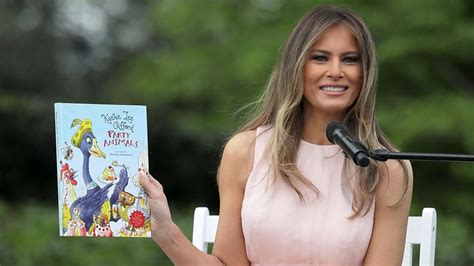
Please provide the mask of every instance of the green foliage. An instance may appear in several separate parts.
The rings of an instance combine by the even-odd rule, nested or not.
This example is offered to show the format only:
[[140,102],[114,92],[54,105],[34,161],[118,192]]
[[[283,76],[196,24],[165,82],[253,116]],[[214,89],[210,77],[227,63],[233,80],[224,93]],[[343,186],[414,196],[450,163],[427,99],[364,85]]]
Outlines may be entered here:
[[[279,49],[302,14],[316,3],[309,1],[277,1],[268,6],[268,1],[239,2],[235,1],[218,1],[208,5],[193,1],[175,2],[171,0],[154,4],[149,14],[156,34],[160,38],[156,45],[146,53],[140,54],[122,70],[123,75],[110,85],[121,93],[118,97],[133,96],[137,92],[127,89],[143,83],[142,90],[151,96],[153,106],[168,105],[166,116],[171,117],[177,127],[196,133],[230,132],[239,122],[231,119],[232,112],[255,99],[261,92],[277,58]],[[473,122],[473,85],[472,64],[474,56],[471,52],[474,41],[474,31],[471,8],[465,9],[466,1],[402,1],[365,2],[354,5],[349,1],[337,2],[355,9],[368,23],[378,48],[380,70],[377,115],[382,127],[393,142],[404,151],[461,153],[474,153]],[[420,215],[422,207],[434,206],[439,210],[438,257],[439,264],[458,262],[466,262],[473,259],[472,250],[466,238],[458,238],[474,233],[474,210],[470,203],[474,194],[474,180],[472,164],[414,162],[415,181],[412,215]],[[452,244],[456,247],[456,252],[450,252],[453,248],[445,247]]]
[[116,92],[116,98],[132,97],[141,91],[150,96],[152,106],[169,104],[175,107],[167,113],[180,126],[195,132],[211,132],[228,131],[237,125],[229,119],[234,111],[255,99],[260,92],[277,56],[277,51],[290,31],[301,12],[286,13],[283,17],[280,13],[258,8],[249,2],[220,1],[210,5],[204,5],[200,2],[188,1],[178,3],[173,1],[165,1],[155,4],[150,13],[156,33],[160,38],[159,44],[148,52],[139,55],[123,68],[124,75],[109,86]]
[[[412,162],[414,173],[414,182],[413,203],[411,211],[411,215],[420,215],[423,207],[436,207],[438,214],[436,261],[438,265],[466,265],[474,260],[472,237],[474,230],[474,208],[472,203],[474,192],[474,163],[432,162]],[[403,151],[464,154],[474,154],[474,148],[472,134],[474,128],[472,108],[474,100],[468,94],[451,92],[442,94],[431,94],[424,97],[422,101],[416,98],[409,100],[395,109],[387,106],[380,106],[379,118],[384,129],[392,141]]]
[[[29,204],[15,208],[9,207],[0,201],[0,217],[3,227],[0,231],[0,264],[5,265],[123,265],[173,265],[151,238],[87,238],[59,237],[57,209],[36,204]],[[173,210],[174,220],[189,239],[192,233],[192,209],[185,208],[178,210]]]
[[[199,1],[189,0],[137,1],[125,0],[127,9],[119,16],[106,18],[111,35],[101,36],[108,41],[98,45],[79,28],[72,32],[65,31],[55,19],[65,1],[38,1],[21,2],[7,1],[0,3],[2,46],[0,68],[0,116],[6,130],[0,132],[3,150],[10,151],[0,155],[2,198],[14,201],[19,197],[55,201],[55,170],[51,167],[54,157],[52,102],[57,101],[73,102],[138,103],[148,105],[151,170],[162,182],[171,203],[216,205],[215,171],[223,139],[235,129],[240,121],[232,115],[239,108],[255,100],[263,89],[283,43],[299,18],[316,4],[339,4],[354,9],[366,20],[376,43],[380,68],[377,107],[378,121],[393,143],[403,151],[461,153],[474,154],[474,97],[474,52],[474,4],[469,0],[336,1],[251,0]],[[0,213],[4,226],[0,233],[0,264],[10,265],[51,264],[112,264],[124,262],[122,252],[130,246],[137,250],[130,263],[169,263],[150,240],[109,240],[55,238],[57,225],[56,210],[34,205],[14,209],[3,204]],[[474,247],[470,238],[474,233],[474,187],[473,164],[413,162],[415,173],[412,215],[419,215],[423,207],[437,207],[438,217],[437,265],[471,264],[474,260]],[[148,38],[135,49],[117,48],[120,38],[133,42],[120,31],[135,23],[143,26],[138,31]],[[104,1],[84,1],[98,10],[110,15]],[[183,221],[189,224],[190,218],[183,214]],[[193,211],[177,211],[175,216]]]

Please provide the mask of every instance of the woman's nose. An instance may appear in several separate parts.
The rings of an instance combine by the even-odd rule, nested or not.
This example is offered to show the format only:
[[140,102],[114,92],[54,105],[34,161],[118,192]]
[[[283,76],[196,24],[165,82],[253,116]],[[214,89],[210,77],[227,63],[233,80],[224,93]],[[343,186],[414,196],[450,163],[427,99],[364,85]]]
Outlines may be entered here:
[[342,78],[343,75],[341,63],[337,60],[331,60],[328,65],[327,76],[331,78]]

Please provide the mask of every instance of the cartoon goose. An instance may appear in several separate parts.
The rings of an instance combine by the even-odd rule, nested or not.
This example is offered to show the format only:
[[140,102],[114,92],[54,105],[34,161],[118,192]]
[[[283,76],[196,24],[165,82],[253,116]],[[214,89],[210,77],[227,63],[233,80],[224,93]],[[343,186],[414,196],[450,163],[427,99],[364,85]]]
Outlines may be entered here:
[[115,204],[118,200],[119,193],[124,190],[124,189],[128,183],[128,177],[127,170],[123,168],[120,174],[120,180],[116,183],[114,191],[110,198],[108,196],[108,191],[114,183],[107,184],[102,188],[98,186],[96,182],[92,180],[89,167],[91,156],[102,158],[106,157],[105,153],[99,148],[96,138],[92,131],[92,123],[90,119],[78,120],[80,119],[74,119],[71,128],[79,125],[79,128],[72,138],[71,142],[75,147],[79,148],[83,155],[83,160],[82,175],[87,191],[86,195],[79,198],[73,202],[70,209],[80,209],[80,219],[84,221],[87,231],[90,228],[94,221],[93,220],[94,215],[97,217],[101,212],[101,206],[109,199],[111,205]]

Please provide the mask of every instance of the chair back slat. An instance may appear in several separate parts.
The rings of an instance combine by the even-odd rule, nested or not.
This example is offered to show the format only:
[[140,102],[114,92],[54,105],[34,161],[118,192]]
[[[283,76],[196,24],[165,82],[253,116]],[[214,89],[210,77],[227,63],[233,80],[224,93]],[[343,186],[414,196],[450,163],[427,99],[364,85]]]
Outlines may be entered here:
[[420,245],[419,265],[433,266],[435,257],[436,231],[436,226],[437,220],[435,208],[424,208],[421,216],[411,216],[408,220],[406,240],[402,265],[405,266],[411,266],[413,258],[413,245]]
[[[437,220],[435,208],[424,208],[421,216],[410,216],[408,220],[406,240],[402,265],[405,266],[411,266],[413,258],[413,245],[420,245],[419,265],[434,266],[436,235],[436,226]],[[195,208],[193,226],[193,237],[192,242],[198,249],[208,254],[208,244],[213,243],[215,239],[219,220],[219,215],[210,215],[208,208],[204,207]]]

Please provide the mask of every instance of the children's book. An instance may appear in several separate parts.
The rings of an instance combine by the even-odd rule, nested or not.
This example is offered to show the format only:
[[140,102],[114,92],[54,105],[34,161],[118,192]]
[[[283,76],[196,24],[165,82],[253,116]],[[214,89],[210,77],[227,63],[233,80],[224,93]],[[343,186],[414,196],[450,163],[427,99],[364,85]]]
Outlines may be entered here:
[[146,201],[145,193],[138,182],[140,168],[148,172],[148,151],[146,106],[125,105],[87,104],[55,103],[57,170],[59,217],[59,236],[129,237],[150,237],[150,211]]

